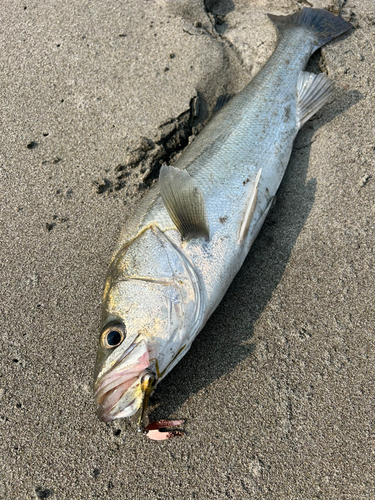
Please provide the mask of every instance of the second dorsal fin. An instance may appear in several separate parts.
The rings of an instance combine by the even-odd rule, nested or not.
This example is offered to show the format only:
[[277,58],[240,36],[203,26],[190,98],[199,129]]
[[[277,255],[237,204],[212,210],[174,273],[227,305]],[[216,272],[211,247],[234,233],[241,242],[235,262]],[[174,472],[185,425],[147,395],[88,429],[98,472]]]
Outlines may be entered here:
[[193,179],[186,170],[182,170],[172,166],[163,165],[160,171],[159,180],[161,196],[168,213],[181,235],[183,239],[202,237],[209,240],[209,229],[207,219],[205,202],[202,191],[195,183]]

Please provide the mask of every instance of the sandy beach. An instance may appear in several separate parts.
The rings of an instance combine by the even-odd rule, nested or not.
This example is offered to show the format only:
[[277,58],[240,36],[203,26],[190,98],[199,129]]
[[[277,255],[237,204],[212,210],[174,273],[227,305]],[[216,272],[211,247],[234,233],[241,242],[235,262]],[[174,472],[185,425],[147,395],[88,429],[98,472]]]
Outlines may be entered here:
[[[56,499],[171,500],[181,499],[364,500],[375,498],[375,311],[375,8],[373,0],[276,0],[113,0],[7,1],[1,7],[0,95],[1,117],[0,179],[0,312],[1,328],[0,383],[0,500]],[[158,387],[151,401],[150,419],[179,418],[186,420],[184,438],[155,443],[138,434],[135,422],[125,419],[106,424],[98,419],[91,389],[98,338],[103,286],[111,254],[121,230],[136,203],[156,180],[162,162],[171,164],[210,118],[218,96],[239,92],[273,53],[277,33],[266,13],[285,15],[305,6],[325,8],[353,23],[353,28],[314,54],[306,70],[326,73],[337,87],[332,98],[300,131],[275,204],[245,262],[220,305],[187,354]]]

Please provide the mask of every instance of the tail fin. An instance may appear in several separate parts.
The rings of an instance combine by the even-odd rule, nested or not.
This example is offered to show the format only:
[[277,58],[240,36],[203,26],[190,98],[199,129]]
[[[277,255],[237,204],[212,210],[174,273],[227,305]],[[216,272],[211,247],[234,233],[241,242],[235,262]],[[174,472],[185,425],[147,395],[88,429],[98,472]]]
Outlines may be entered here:
[[279,16],[268,14],[269,19],[275,24],[280,34],[287,30],[298,26],[307,29],[314,37],[314,45],[312,51],[313,52],[334,38],[340,35],[350,29],[352,25],[339,16],[335,16],[331,13],[322,9],[304,8],[300,11],[286,16]]

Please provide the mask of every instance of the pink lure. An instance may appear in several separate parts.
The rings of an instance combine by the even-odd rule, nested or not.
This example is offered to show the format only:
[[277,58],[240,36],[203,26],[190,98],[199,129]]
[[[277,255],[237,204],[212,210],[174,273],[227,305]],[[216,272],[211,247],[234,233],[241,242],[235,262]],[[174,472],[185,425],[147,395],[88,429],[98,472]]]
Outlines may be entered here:
[[156,422],[151,423],[144,429],[144,433],[149,439],[156,440],[165,440],[170,439],[174,437],[178,437],[183,436],[183,432],[179,430],[169,430],[165,428],[170,427],[175,427],[183,424],[185,420],[161,420]]

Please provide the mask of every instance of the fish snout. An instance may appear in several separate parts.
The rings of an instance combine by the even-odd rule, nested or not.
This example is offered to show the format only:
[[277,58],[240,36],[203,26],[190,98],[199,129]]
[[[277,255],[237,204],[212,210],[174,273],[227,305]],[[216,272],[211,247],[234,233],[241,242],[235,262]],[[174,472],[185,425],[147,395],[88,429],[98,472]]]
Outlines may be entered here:
[[99,418],[104,421],[110,421],[114,419],[132,415],[136,412],[142,401],[142,394],[141,381],[144,374],[149,365],[149,355],[146,342],[141,341],[123,354],[119,360],[100,378],[94,383],[94,394],[95,400],[99,406],[98,411]]

